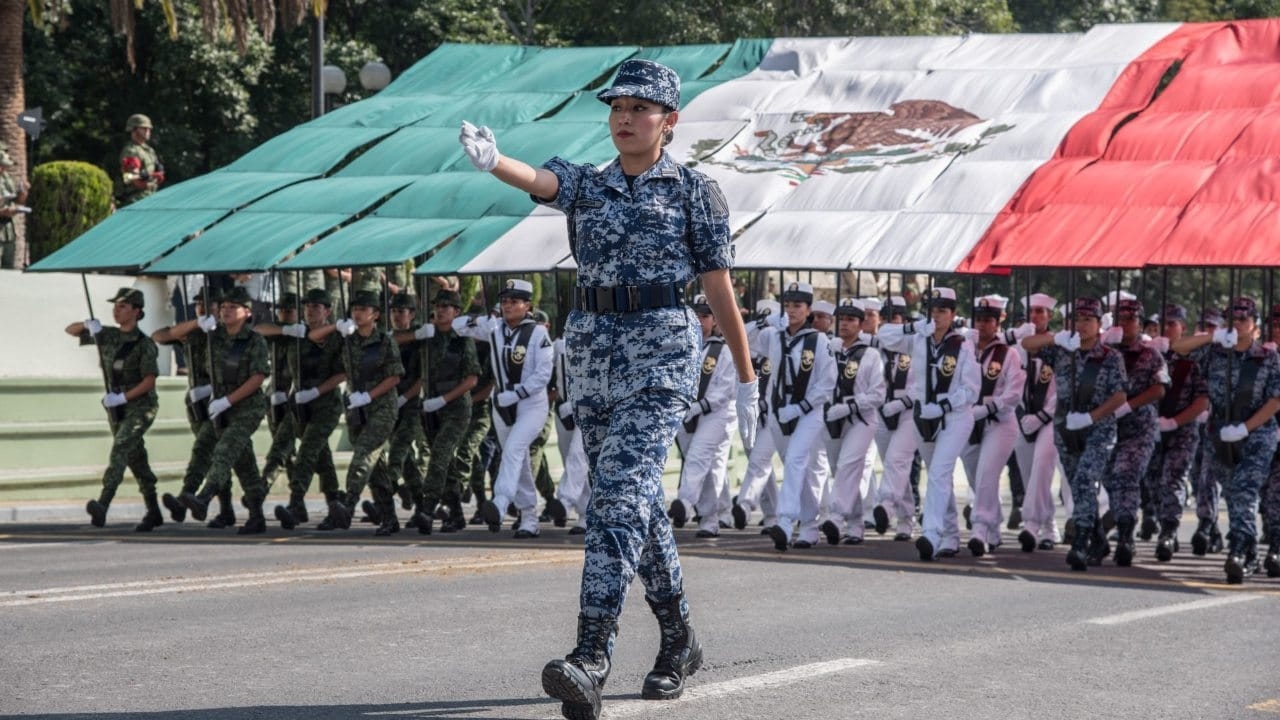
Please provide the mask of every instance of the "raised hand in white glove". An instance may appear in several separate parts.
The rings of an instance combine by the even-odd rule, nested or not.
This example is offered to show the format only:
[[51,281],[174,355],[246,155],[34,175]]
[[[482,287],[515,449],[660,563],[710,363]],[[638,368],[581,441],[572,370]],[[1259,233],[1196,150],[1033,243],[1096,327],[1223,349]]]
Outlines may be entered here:
[[516,404],[520,399],[517,392],[508,390],[498,393],[496,397],[497,404],[501,407],[508,407]]
[[1061,330],[1054,334],[1054,343],[1059,346],[1069,351],[1074,351],[1079,349],[1080,345],[1080,340],[1078,335],[1074,331],[1066,330]]
[[465,328],[477,326],[477,321],[475,317],[469,316],[461,316],[452,321],[452,327],[455,331],[459,331]]
[[1178,426],[1176,419],[1168,417],[1158,417],[1158,423],[1159,431],[1162,433],[1167,433],[1176,430]]
[[1118,344],[1123,341],[1124,333],[1123,329],[1119,326],[1112,326],[1105,331],[1101,338],[1101,342],[1105,344],[1112,345]]
[[128,402],[124,393],[107,392],[102,399],[102,403],[105,408],[112,408],[124,405]]
[[1019,422],[1021,431],[1025,435],[1032,435],[1039,431],[1044,425],[1043,419],[1034,414],[1027,414],[1022,417]]
[[308,332],[308,326],[304,323],[295,323],[293,324],[285,325],[280,328],[283,335],[301,339],[306,337]]
[[277,406],[285,403],[288,399],[287,393],[278,391],[272,393],[270,397],[270,404],[273,406]]
[[1198,424],[1205,424],[1209,421],[1210,414],[1209,410],[1204,410],[1196,416],[1194,422]]
[[745,448],[749,450],[753,447],[758,427],[759,399],[758,381],[753,380],[749,382],[738,382],[737,387],[735,408],[739,427],[739,433]]
[[923,336],[928,336],[933,334],[935,330],[935,325],[930,318],[922,321],[914,321],[908,324],[911,326],[913,332]]
[[1124,402],[1113,412],[1115,419],[1120,419],[1131,413],[1133,409],[1128,402]]
[[1086,412],[1073,412],[1066,415],[1066,428],[1069,430],[1080,430],[1088,427],[1093,424],[1093,420],[1090,414]]
[[1100,326],[1103,331],[1110,329],[1113,325],[1113,317],[1112,313],[1108,312],[1102,315],[1100,319]]
[[188,392],[188,396],[191,402],[194,403],[209,397],[212,395],[212,386],[207,384],[191,388]]
[[348,407],[354,409],[366,406],[370,404],[372,399],[368,392],[354,392],[349,395],[348,400]]
[[203,315],[198,317],[197,324],[200,329],[206,333],[211,333],[217,328],[217,320],[213,315],[209,314],[210,315]]
[[316,388],[307,388],[296,392],[294,397],[296,404],[307,404],[318,398],[320,394],[319,390]]
[[920,406],[919,418],[927,420],[941,418],[944,414],[942,407],[936,403],[926,403]]
[[220,414],[230,409],[233,404],[225,397],[220,397],[212,400],[209,405],[208,412],[211,419],[216,417]]
[[1026,338],[1036,334],[1036,329],[1033,323],[1026,322],[1018,326],[1007,331],[1005,339],[1008,344],[1013,345]]
[[495,138],[491,130],[486,126],[477,127],[463,120],[459,140],[465,152],[471,162],[476,169],[483,172],[490,172],[496,167],[499,156]]
[[434,323],[428,323],[423,325],[414,331],[413,335],[416,340],[422,340],[432,338],[436,335],[436,329]]
[[433,396],[425,399],[422,404],[423,411],[430,413],[438,411],[446,406],[446,402],[442,396]]
[[803,415],[803,409],[797,404],[788,404],[783,406],[776,411],[776,415],[780,423],[786,423],[797,419]]
[[402,409],[408,402],[409,398],[403,395],[397,395],[396,406],[397,410]]
[[1169,352],[1170,345],[1169,338],[1162,336],[1158,336],[1153,338],[1148,342],[1148,346],[1158,353],[1165,354]]
[[1246,427],[1242,422],[1237,424],[1228,425],[1220,429],[1220,438],[1223,442],[1232,443],[1243,440],[1247,437],[1249,433]]
[[1232,348],[1237,344],[1238,338],[1237,331],[1233,328],[1228,329],[1224,328],[1216,328],[1213,334],[1213,342],[1227,348]]
[[905,402],[900,399],[895,399],[887,402],[881,407],[881,414],[885,417],[892,417],[901,413],[906,407]]
[[348,318],[344,318],[335,322],[335,329],[344,337],[348,337],[354,333],[356,329],[356,324],[354,320]]
[[101,332],[102,328],[100,321],[93,319],[88,319],[83,321],[84,329],[89,333],[90,337],[94,337]]
[[837,421],[849,417],[853,411],[849,403],[841,402],[826,407],[825,412],[825,420],[830,421]]

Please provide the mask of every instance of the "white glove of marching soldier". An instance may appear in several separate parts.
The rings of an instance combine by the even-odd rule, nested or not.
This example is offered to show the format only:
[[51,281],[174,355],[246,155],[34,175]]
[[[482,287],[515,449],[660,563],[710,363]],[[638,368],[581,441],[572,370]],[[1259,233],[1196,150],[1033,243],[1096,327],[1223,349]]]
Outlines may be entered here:
[[1055,344],[1069,351],[1074,351],[1079,349],[1080,345],[1080,340],[1078,335],[1074,331],[1066,330],[1061,330],[1054,334],[1054,340]]
[[335,329],[344,337],[348,337],[354,333],[356,329],[356,324],[354,320],[350,319],[341,319],[335,323]]
[[198,327],[206,333],[211,333],[217,328],[217,319],[212,315],[204,315],[199,317],[197,321]]
[[348,398],[348,407],[354,409],[366,406],[370,404],[372,399],[369,393],[365,392],[356,392],[350,394]]
[[758,381],[754,380],[749,382],[739,382],[737,386],[735,407],[738,424],[739,432],[744,448],[749,451],[754,445],[758,428],[759,398]]
[[317,388],[309,388],[300,390],[295,393],[295,402],[300,405],[308,404],[319,397],[320,393]]
[[93,319],[88,319],[83,321],[84,329],[89,333],[90,337],[94,337],[101,332],[102,328],[100,321]]
[[293,324],[285,325],[281,327],[281,333],[286,336],[302,339],[306,337],[308,330],[308,326],[304,323],[297,323]]
[[1170,343],[1168,338],[1163,336],[1157,336],[1149,341],[1147,345],[1160,354],[1165,354],[1169,352]]
[[1249,433],[1244,423],[1237,423],[1239,424],[1228,425],[1220,429],[1220,437],[1223,442],[1232,443],[1243,440],[1247,437]]
[[1101,338],[1101,343],[1109,345],[1115,345],[1123,342],[1124,332],[1120,326],[1112,326],[1105,331]]
[[447,403],[442,396],[433,396],[425,399],[422,404],[423,411],[429,413],[436,412],[445,407]]
[[1037,432],[1044,426],[1044,422],[1041,418],[1034,414],[1026,414],[1019,420],[1021,432],[1025,435],[1033,435]]
[[1229,329],[1219,328],[1213,332],[1213,342],[1227,348],[1232,348],[1237,344],[1238,338],[1237,331],[1233,328]]
[[423,340],[435,337],[436,329],[433,323],[428,323],[415,330],[413,335],[416,340]]
[[226,397],[220,397],[212,400],[208,408],[208,412],[211,419],[226,411],[233,405]]
[[188,395],[192,403],[198,402],[206,398],[211,397],[212,393],[212,386],[208,384],[192,387],[188,393]]
[[490,172],[496,167],[499,155],[495,138],[491,130],[486,125],[478,128],[467,121],[462,121],[459,139],[468,158],[476,169],[483,172]]
[[1091,416],[1088,412],[1072,412],[1067,414],[1065,421],[1065,425],[1068,430],[1081,430],[1093,425],[1093,420]]
[[128,402],[124,393],[107,392],[102,399],[103,406],[108,409],[124,405]]
[[805,414],[799,404],[788,404],[781,407],[776,411],[776,415],[780,423],[787,423],[797,419]]
[[826,407],[824,415],[825,420],[831,422],[837,421],[849,417],[852,411],[850,404],[843,402],[839,402]]

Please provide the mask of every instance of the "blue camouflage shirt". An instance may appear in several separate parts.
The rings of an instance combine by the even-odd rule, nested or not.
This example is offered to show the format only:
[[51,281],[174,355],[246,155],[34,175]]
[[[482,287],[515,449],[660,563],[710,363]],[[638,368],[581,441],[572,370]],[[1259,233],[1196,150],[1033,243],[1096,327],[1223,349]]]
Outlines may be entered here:
[[[1128,383],[1122,356],[1114,349],[1099,342],[1089,350],[1068,351],[1056,345],[1050,345],[1040,350],[1039,357],[1054,368],[1057,396],[1056,416],[1060,421],[1073,411],[1084,412],[1091,411],[1106,402],[1116,391],[1128,391]],[[1084,407],[1072,407],[1072,396],[1090,360],[1101,363],[1095,382],[1092,396]],[[1094,426],[1114,425],[1116,421],[1113,414],[1094,422]]]
[[[1207,379],[1209,398],[1213,409],[1214,427],[1222,427],[1226,409],[1231,405],[1238,390],[1241,371],[1246,361],[1260,363],[1253,385],[1251,403],[1244,415],[1227,419],[1232,423],[1243,423],[1271,398],[1280,397],[1280,355],[1256,341],[1243,353],[1212,344],[1196,349],[1188,357],[1200,364],[1202,372]],[[1274,416],[1254,431],[1274,432],[1277,421]],[[1230,375],[1231,394],[1228,394],[1228,375]]]

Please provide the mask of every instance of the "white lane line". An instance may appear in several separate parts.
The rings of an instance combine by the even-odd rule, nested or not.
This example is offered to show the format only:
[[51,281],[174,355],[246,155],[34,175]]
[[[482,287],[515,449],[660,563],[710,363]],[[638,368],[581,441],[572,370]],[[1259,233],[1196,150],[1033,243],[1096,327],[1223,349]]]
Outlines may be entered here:
[[110,584],[6,592],[0,595],[0,607],[9,607],[111,598],[238,588],[409,574],[437,574],[555,564],[580,560],[580,551],[521,559],[425,562],[419,563],[383,563],[342,570],[324,569],[298,570],[174,579],[135,581]]
[[48,542],[42,543],[38,542],[22,543],[11,543],[13,544],[0,543],[0,550],[28,549],[39,548],[49,548],[65,546],[72,544],[71,542],[66,542],[61,541],[57,542]]
[[1086,623],[1106,626],[1115,625],[1156,617],[1261,599],[1259,595],[1242,595],[1237,595],[1214,597],[1190,602],[1134,611],[1096,618],[1085,621]]

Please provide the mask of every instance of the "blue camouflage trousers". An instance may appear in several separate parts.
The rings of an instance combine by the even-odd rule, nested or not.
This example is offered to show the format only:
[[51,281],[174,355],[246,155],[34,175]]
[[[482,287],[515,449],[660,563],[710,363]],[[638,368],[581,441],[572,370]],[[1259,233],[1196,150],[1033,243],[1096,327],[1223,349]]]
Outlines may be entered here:
[[1236,542],[1255,540],[1257,533],[1256,525],[1260,490],[1270,474],[1271,459],[1276,452],[1277,440],[1274,424],[1269,423],[1250,433],[1243,442],[1240,462],[1233,469],[1221,462],[1214,451],[1212,439],[1205,449],[1205,462],[1209,463],[1212,477],[1220,483],[1226,500],[1229,522],[1229,536]]
[[1078,454],[1070,454],[1055,426],[1055,443],[1070,489],[1074,505],[1072,520],[1077,533],[1088,532],[1096,523],[1098,514],[1097,485],[1106,475],[1116,443],[1115,425],[1095,426],[1089,430],[1084,450]]
[[1136,521],[1140,504],[1142,483],[1152,456],[1154,446],[1159,440],[1155,426],[1133,428],[1118,434],[1108,471],[1102,476],[1102,485],[1107,490],[1110,506],[1118,523],[1128,520]]
[[1275,533],[1280,532],[1280,447],[1278,447],[1276,455],[1273,455],[1268,479],[1262,495],[1262,514],[1267,523],[1269,529],[1273,533],[1272,537],[1276,537]]
[[[662,476],[669,450],[688,402],[671,390],[646,388],[607,407],[576,406],[575,411],[589,465],[592,495],[588,509],[580,603],[584,615],[619,617],[633,576],[639,575],[649,598],[660,603],[682,593],[682,574],[670,522],[665,510]],[[687,613],[687,605],[682,599],[680,612]]]
[[1144,486],[1144,512],[1164,526],[1176,523],[1180,520],[1185,500],[1185,482],[1200,442],[1199,426],[1193,423],[1181,427],[1169,433],[1162,433],[1159,440],[1155,443]]
[[1196,450],[1191,472],[1192,483],[1196,499],[1196,514],[1198,519],[1217,522],[1220,497],[1220,490],[1217,477],[1212,470],[1210,458],[1213,452],[1213,439],[1209,436],[1206,424],[1197,424],[1200,441]]

